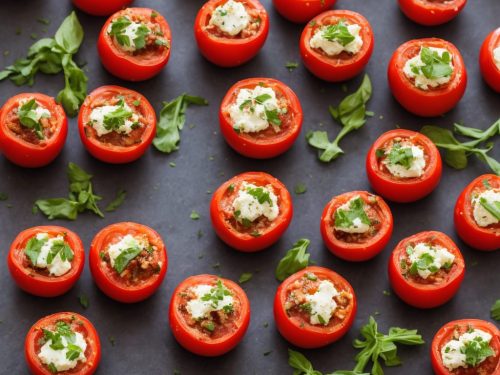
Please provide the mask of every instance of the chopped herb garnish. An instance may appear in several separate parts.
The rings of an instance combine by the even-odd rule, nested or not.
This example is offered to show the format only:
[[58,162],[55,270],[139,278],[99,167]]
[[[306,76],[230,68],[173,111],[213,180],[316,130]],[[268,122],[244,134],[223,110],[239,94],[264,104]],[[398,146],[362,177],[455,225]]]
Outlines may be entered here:
[[247,282],[251,280],[254,274],[247,272],[240,274],[239,280],[238,280],[240,284],[246,283]]
[[345,46],[355,40],[355,36],[349,32],[347,25],[342,21],[341,21],[336,24],[326,26],[322,31],[322,37],[329,41],[336,41],[343,46]]
[[122,189],[121,189],[117,191],[117,193],[115,199],[106,206],[105,210],[106,212],[110,212],[114,211],[120,207],[123,203],[125,199],[127,194],[126,190]]
[[190,215],[190,219],[195,220],[201,219],[200,218],[200,216],[198,212],[194,210],[193,210]]
[[298,68],[299,64],[297,62],[293,62],[289,61],[290,62],[286,62],[285,67],[287,69],[291,72],[292,71],[297,68]]
[[78,298],[80,305],[85,309],[87,309],[89,306],[89,300],[88,296],[84,293],[80,293],[79,297]]
[[335,227],[342,228],[350,228],[355,226],[354,221],[357,219],[361,221],[362,224],[371,225],[371,222],[366,213],[364,209],[365,202],[361,197],[357,197],[349,202],[349,208],[348,210],[340,208],[336,210],[334,215],[335,219]]
[[295,185],[294,192],[297,194],[304,194],[307,190],[307,186],[303,183],[297,183],[299,184]]
[[140,253],[143,249],[138,246],[134,247],[128,248],[120,252],[122,253],[115,258],[114,265],[114,269],[120,274],[123,272],[130,262],[132,260],[140,254]]

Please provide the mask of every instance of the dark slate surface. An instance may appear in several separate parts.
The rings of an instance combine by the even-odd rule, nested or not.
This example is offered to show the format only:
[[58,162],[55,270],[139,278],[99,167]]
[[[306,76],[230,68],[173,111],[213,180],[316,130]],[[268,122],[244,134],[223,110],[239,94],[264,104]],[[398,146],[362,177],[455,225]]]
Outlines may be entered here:
[[[222,71],[199,56],[192,34],[193,20],[203,0],[136,1],[134,5],[155,7],[169,21],[173,34],[173,52],[169,64],[162,74],[150,81],[134,84],[121,81],[104,72],[96,55],[95,42],[104,19],[77,13],[87,34],[77,61],[87,61],[90,89],[106,84],[118,84],[141,91],[158,110],[162,102],[185,92],[201,95],[210,100],[210,107],[189,109],[188,122],[197,126],[183,130],[180,151],[167,156],[151,150],[138,162],[122,166],[107,165],[91,158],[79,142],[75,119],[71,120],[67,144],[61,156],[51,166],[36,170],[21,169],[0,157],[0,190],[9,194],[9,202],[0,202],[0,256],[5,259],[11,242],[18,232],[32,226],[49,224],[43,216],[30,214],[35,198],[65,196],[67,189],[65,170],[68,162],[73,161],[95,175],[96,191],[110,201],[118,188],[127,188],[128,196],[123,208],[100,219],[89,214],[82,214],[76,222],[55,222],[78,232],[87,248],[96,232],[104,226],[118,221],[133,220],[153,227],[162,235],[168,247],[170,266],[165,282],[154,297],[142,303],[129,306],[112,301],[97,290],[86,267],[81,279],[67,295],[52,299],[42,299],[22,293],[11,280],[4,259],[0,264],[0,374],[27,374],[23,353],[24,337],[30,326],[44,315],[67,310],[82,313],[94,323],[101,335],[103,356],[98,374],[172,374],[175,368],[185,374],[290,374],[286,351],[289,346],[278,334],[273,323],[272,302],[277,283],[273,276],[274,267],[287,249],[300,237],[310,238],[312,258],[319,264],[336,270],[351,282],[357,293],[359,309],[353,329],[339,342],[323,349],[304,352],[321,372],[352,368],[354,352],[351,343],[370,314],[381,312],[377,319],[384,331],[392,325],[419,329],[428,343],[437,329],[449,320],[470,317],[489,319],[489,307],[499,296],[500,275],[498,271],[500,253],[483,253],[472,250],[459,240],[453,230],[452,211],[458,193],[475,177],[489,171],[479,161],[472,160],[467,170],[456,171],[446,167],[440,187],[428,198],[412,204],[390,204],[396,223],[391,243],[379,257],[361,264],[344,262],[331,255],[323,245],[319,232],[319,220],[323,207],[332,196],[346,191],[369,188],[364,169],[365,152],[380,133],[398,126],[416,130],[426,123],[450,127],[455,120],[484,129],[499,116],[499,96],[488,89],[481,79],[477,64],[478,50],[488,32],[499,25],[500,3],[496,0],[471,1],[458,19],[442,27],[426,28],[415,25],[400,13],[395,1],[339,1],[336,8],[347,8],[363,13],[375,28],[376,48],[367,70],[373,80],[374,94],[369,108],[377,114],[363,129],[346,137],[342,144],[346,154],[330,165],[322,165],[304,139],[306,130],[324,128],[332,135],[339,131],[327,112],[327,105],[337,103],[344,94],[340,85],[328,84],[312,77],[302,65],[291,73],[284,68],[286,61],[300,61],[297,44],[302,28],[283,19],[273,10],[270,0],[264,2],[271,19],[270,35],[261,53],[246,66]],[[254,272],[254,280],[244,285],[252,304],[252,317],[249,331],[237,349],[221,358],[205,359],[190,354],[178,346],[169,330],[167,312],[170,295],[177,284],[191,274],[219,273],[236,281],[242,272]],[[252,76],[268,76],[282,80],[296,90],[305,111],[303,134],[289,152],[273,160],[255,161],[237,155],[226,145],[218,130],[218,105],[225,92],[235,81]],[[257,254],[244,254],[231,250],[218,240],[211,228],[208,211],[210,192],[233,175],[250,170],[267,171],[280,179],[291,189],[301,181],[309,188],[306,194],[294,197],[295,215],[288,231],[274,247]],[[386,83],[386,64],[393,50],[409,38],[438,36],[454,42],[462,52],[469,72],[469,85],[465,96],[457,108],[442,118],[420,119],[405,112],[392,98]],[[388,256],[397,242],[406,236],[429,229],[444,231],[456,240],[466,259],[468,272],[457,297],[444,306],[430,311],[421,311],[407,306],[394,295],[386,296],[382,291],[390,289],[386,274]],[[0,10],[1,36],[0,50],[10,50],[9,56],[0,55],[0,65],[5,66],[24,54],[31,42],[30,33],[51,36],[72,8],[68,0],[4,1]],[[405,367],[388,369],[386,374],[427,374],[431,372],[427,345],[400,349]],[[34,88],[17,88],[9,82],[0,83],[0,103],[18,92],[35,90],[54,96],[64,84],[62,76],[38,76]],[[84,311],[76,299],[82,291],[90,297],[90,307]],[[45,33],[37,17],[48,17],[52,21]],[[193,222],[189,217],[192,210],[200,211],[201,219]],[[360,83],[358,78],[346,84],[351,90]],[[15,32],[20,26],[23,33],[17,37]],[[109,337],[116,339],[115,347],[110,344]],[[169,162],[176,162],[176,168],[169,167]],[[197,239],[199,229],[204,235]]]

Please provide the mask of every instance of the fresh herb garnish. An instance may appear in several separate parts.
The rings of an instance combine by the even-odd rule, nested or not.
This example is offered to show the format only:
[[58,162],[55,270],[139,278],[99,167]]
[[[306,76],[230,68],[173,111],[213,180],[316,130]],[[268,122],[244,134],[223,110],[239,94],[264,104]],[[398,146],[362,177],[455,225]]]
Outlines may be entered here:
[[[294,375],[323,375],[320,371],[314,369],[311,363],[304,355],[299,352],[289,349],[288,350],[288,363],[294,370]],[[371,374],[361,372],[353,371],[344,371],[340,370],[326,375],[369,375]]]
[[303,193],[307,192],[307,186],[303,183],[297,183],[294,188],[294,192],[297,194],[305,194]]
[[357,197],[349,202],[349,209],[347,210],[339,208],[335,211],[334,217],[335,221],[335,227],[344,228],[350,228],[354,226],[354,220],[358,219],[364,224],[370,225],[371,222],[366,213],[364,209],[365,204],[361,197]]
[[125,249],[117,256],[114,262],[114,269],[120,274],[123,272],[130,262],[132,260],[140,254],[143,249],[138,246],[134,247],[133,247]]
[[238,280],[240,284],[246,283],[247,282],[251,280],[254,274],[247,272],[240,274],[239,280]]
[[463,353],[466,357],[465,362],[472,367],[476,366],[487,358],[495,354],[495,351],[490,347],[489,342],[478,336],[473,339],[474,340],[469,341],[464,344]]
[[411,168],[414,157],[411,147],[402,147],[400,143],[395,143],[392,147],[387,157],[390,164],[393,165],[400,165],[407,169]]
[[262,187],[258,187],[252,188],[254,187],[248,187],[246,190],[248,194],[255,198],[259,203],[259,204],[263,204],[267,202],[269,206],[273,206],[273,203],[270,197],[270,192]]
[[336,24],[329,25],[324,28],[322,32],[322,37],[329,41],[336,41],[343,46],[345,46],[355,40],[355,36],[350,33],[346,24],[342,20]]
[[193,220],[199,220],[200,218],[200,216],[198,212],[194,210],[193,209],[190,215],[190,219]]
[[117,131],[125,125],[127,119],[128,119],[134,114],[130,109],[125,107],[125,101],[122,99],[120,99],[114,110],[104,115],[103,122],[104,127],[106,130]]
[[115,198],[106,206],[105,210],[106,212],[110,212],[114,211],[120,207],[123,203],[126,197],[127,192],[123,189],[119,189],[121,190],[118,190]]
[[500,220],[500,203],[499,201],[495,201],[491,203],[486,199],[482,197],[479,200],[480,205],[493,216],[498,220]]
[[500,321],[500,299],[498,300],[496,300],[496,301],[492,306],[490,311],[491,315],[492,318],[497,321]]
[[47,256],[47,264],[51,264],[58,254],[60,256],[61,260],[66,261],[66,260],[70,261],[74,258],[74,254],[70,246],[63,240],[55,240],[52,242],[52,246]]
[[[217,280],[216,286],[212,287],[209,293],[206,294],[201,297],[201,301],[210,301],[212,308],[218,308],[219,301],[223,300],[225,296],[231,296],[232,294],[223,284],[221,280]],[[230,310],[232,311],[232,305],[227,305],[222,308],[227,312],[226,306],[231,306]]]
[[78,300],[81,306],[85,309],[87,309],[89,306],[89,300],[88,296],[84,293],[80,293]]
[[33,266],[36,266],[39,255],[40,255],[41,249],[43,246],[47,241],[46,239],[39,239],[38,240],[36,236],[33,236],[27,243],[26,247],[24,251],[26,255],[30,260]]
[[311,240],[303,238],[298,240],[282,259],[280,261],[275,271],[275,275],[277,280],[282,281],[289,276],[302,269],[308,266],[310,254],[306,252]]
[[290,62],[286,62],[285,66],[286,70],[287,68],[290,72],[296,69],[297,67],[298,69],[299,64],[297,62],[293,62],[289,61]]
[[[35,99],[31,99],[20,106],[17,114],[20,122],[24,127],[28,128],[33,130],[38,139],[44,139],[43,129],[39,119],[37,117],[36,109],[40,106],[36,103]],[[49,117],[49,115],[43,114],[42,117]]]
[[443,52],[441,56],[437,51],[434,51],[427,47],[422,47],[420,53],[420,58],[424,64],[423,66],[412,65],[411,67],[413,74],[423,74],[426,78],[431,79],[437,79],[450,76],[454,70],[450,64],[451,62],[451,54],[447,51]]

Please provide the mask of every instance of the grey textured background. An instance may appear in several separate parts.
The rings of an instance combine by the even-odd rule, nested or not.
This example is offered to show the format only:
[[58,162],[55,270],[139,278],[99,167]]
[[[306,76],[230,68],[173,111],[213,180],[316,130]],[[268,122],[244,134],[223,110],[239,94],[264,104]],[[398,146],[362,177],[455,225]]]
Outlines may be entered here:
[[[140,161],[124,166],[105,165],[89,156],[79,141],[75,119],[71,120],[68,140],[62,155],[47,168],[32,170],[18,168],[0,156],[0,191],[10,194],[9,202],[0,202],[0,368],[2,374],[27,374],[23,353],[24,337],[30,326],[43,315],[66,310],[82,313],[94,323],[101,336],[103,357],[98,374],[172,374],[175,368],[184,374],[289,374],[286,350],[289,346],[276,331],[272,313],[272,303],[277,283],[272,275],[276,264],[293,242],[303,236],[311,239],[310,251],[315,262],[339,272],[351,282],[357,293],[359,309],[353,329],[340,342],[319,350],[303,351],[318,369],[325,372],[352,368],[355,351],[350,344],[371,313],[381,312],[377,318],[383,331],[392,325],[419,329],[428,344],[437,329],[448,320],[470,317],[489,319],[489,307],[500,295],[499,253],[474,252],[459,240],[453,230],[452,211],[459,192],[475,177],[488,171],[484,165],[473,159],[466,171],[455,171],[445,166],[441,184],[430,197],[412,204],[390,204],[395,220],[394,234],[386,250],[373,260],[359,264],[344,262],[331,255],[323,245],[319,231],[319,220],[323,207],[333,195],[356,189],[369,189],[364,168],[364,157],[371,143],[383,132],[397,126],[418,130],[423,124],[436,124],[448,127],[455,121],[482,128],[489,126],[499,115],[499,96],[488,89],[481,79],[477,64],[478,50],[486,34],[499,25],[500,4],[498,0],[471,0],[459,18],[442,27],[426,28],[414,24],[401,14],[395,1],[340,0],[334,8],[355,10],[365,15],[373,26],[376,42],[374,54],[367,69],[373,81],[374,93],[369,106],[376,114],[362,130],[347,136],[341,146],[347,153],[331,164],[322,165],[303,138],[307,130],[325,128],[332,137],[339,129],[327,112],[327,105],[337,103],[344,94],[340,85],[323,82],[310,75],[302,65],[291,73],[284,68],[286,61],[300,61],[297,44],[303,26],[288,23],[275,12],[269,0],[263,1],[270,15],[271,27],[267,43],[259,55],[245,66],[224,70],[211,65],[199,55],[191,32],[194,18],[203,0],[136,0],[133,5],[154,7],[169,21],[173,34],[173,52],[167,68],[151,81],[134,84],[120,81],[104,71],[96,55],[95,41],[104,19],[77,13],[87,33],[77,60],[87,62],[90,89],[106,84],[119,84],[142,92],[158,111],[163,100],[168,100],[183,92],[204,96],[210,100],[210,107],[189,109],[187,122],[197,126],[183,130],[180,151],[167,156],[150,149]],[[95,175],[95,190],[109,202],[118,188],[126,188],[128,196],[123,207],[101,219],[89,214],[82,214],[76,222],[54,222],[78,232],[87,249],[92,238],[104,225],[131,219],[157,229],[167,243],[170,265],[165,282],[154,297],[140,304],[126,305],[112,301],[97,290],[86,265],[82,278],[67,295],[52,299],[42,299],[22,293],[11,280],[5,261],[10,243],[19,231],[32,226],[49,224],[43,216],[30,214],[32,203],[36,198],[63,196],[67,194],[66,165],[71,160]],[[178,346],[169,330],[167,310],[171,293],[177,284],[190,274],[219,273],[235,281],[242,272],[254,272],[254,279],[244,285],[252,304],[251,325],[245,338],[233,352],[220,358],[206,359],[192,355]],[[239,156],[226,145],[218,130],[218,106],[227,89],[236,81],[250,76],[268,76],[282,80],[293,88],[301,100],[305,113],[303,133],[289,152],[273,160],[257,161]],[[251,170],[266,171],[281,179],[292,192],[295,183],[304,182],[309,190],[302,196],[293,195],[295,214],[290,228],[276,245],[259,254],[244,254],[231,250],[218,240],[211,228],[208,211],[210,195],[222,182],[236,174]],[[386,80],[386,64],[394,49],[409,38],[440,36],[455,43],[463,54],[470,75],[466,95],[456,109],[441,118],[421,119],[408,114],[392,99]],[[467,261],[466,277],[457,297],[443,307],[427,311],[421,311],[407,306],[394,295],[385,296],[382,291],[390,289],[386,275],[387,259],[395,244],[405,236],[430,229],[443,231],[456,240]],[[0,12],[0,50],[10,50],[9,56],[0,55],[0,67],[23,55],[32,43],[30,33],[51,36],[72,8],[68,0],[3,0]],[[427,374],[431,371],[427,345],[399,350],[405,366],[386,370],[388,374]],[[0,103],[19,92],[35,90],[55,96],[63,84],[63,77],[39,75],[33,88],[16,87],[9,82],[0,82]],[[90,307],[85,311],[76,300],[81,291],[90,297]],[[47,17],[52,21],[45,33],[37,17]],[[188,217],[193,209],[201,213],[201,220],[193,221]],[[359,85],[359,78],[347,83],[350,91]],[[22,35],[15,36],[17,27],[22,27]],[[116,340],[115,347],[108,341],[111,336]],[[499,145],[493,156],[500,157]],[[176,168],[169,167],[169,162],[176,162]],[[199,229],[205,234],[197,239]]]

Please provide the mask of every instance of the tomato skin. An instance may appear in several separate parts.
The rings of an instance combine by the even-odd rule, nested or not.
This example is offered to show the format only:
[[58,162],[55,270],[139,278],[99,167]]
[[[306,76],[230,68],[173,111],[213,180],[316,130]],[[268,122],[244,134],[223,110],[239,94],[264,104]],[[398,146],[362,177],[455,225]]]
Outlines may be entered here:
[[[339,82],[348,80],[356,76],[363,70],[370,60],[374,46],[374,35],[370,24],[366,18],[360,14],[349,10],[332,10],[321,13],[307,24],[302,32],[299,45],[302,59],[307,69],[315,76],[323,80],[331,82]],[[361,26],[360,34],[363,41],[363,45],[360,51],[348,59],[340,59],[333,57],[328,57],[321,54],[312,49],[309,43],[313,35],[313,29],[324,20],[333,17],[340,19],[346,19]]]
[[[319,348],[330,344],[342,338],[349,330],[354,322],[357,310],[357,302],[354,290],[347,280],[335,272],[327,268],[315,266],[310,266],[290,276],[281,283],[276,292],[274,302],[274,317],[277,328],[281,335],[289,342],[298,347],[308,349]],[[328,278],[334,282],[342,285],[343,289],[348,291],[353,297],[353,306],[349,316],[347,316],[340,326],[330,332],[325,332],[326,329],[322,327],[317,327],[307,323],[301,328],[300,323],[295,320],[290,319],[284,307],[287,295],[287,290],[290,285],[308,272]]]
[[336,238],[333,232],[332,228],[334,224],[333,214],[337,208],[348,201],[353,197],[357,195],[363,197],[374,196],[366,191],[352,191],[333,197],[331,201],[327,203],[323,211],[320,224],[321,235],[326,246],[332,254],[344,260],[357,262],[369,260],[379,254],[385,247],[392,236],[393,226],[393,219],[391,211],[389,207],[382,198],[377,197],[377,204],[380,206],[382,221],[381,227],[377,234],[366,243],[360,244],[350,244]]
[[[442,161],[439,151],[433,142],[427,137],[420,133],[403,129],[395,129],[382,134],[373,144],[367,154],[366,161],[366,170],[368,179],[374,191],[389,200],[402,203],[413,202],[423,198],[431,193],[438,185],[440,181],[442,173]],[[410,138],[417,140],[419,144],[425,148],[425,152],[429,157],[424,174],[417,180],[413,178],[397,180],[381,168],[375,152],[387,142],[397,137]]]
[[[201,356],[212,357],[223,355],[233,349],[243,338],[248,328],[250,321],[250,303],[246,294],[242,288],[237,284],[230,280],[211,275],[204,274],[189,277],[180,283],[173,292],[169,308],[169,322],[172,333],[179,344],[188,351]],[[178,311],[179,299],[179,293],[189,287],[204,283],[212,284],[215,280],[221,280],[225,286],[238,296],[241,302],[241,308],[240,319],[235,322],[236,330],[228,337],[223,337],[216,341],[209,342],[195,332],[185,322],[183,318]]]
[[104,1],[98,0],[72,0],[73,4],[78,8],[84,12],[96,16],[107,16],[119,10],[124,8],[134,0],[108,0]]
[[[55,297],[64,294],[70,290],[78,280],[84,268],[85,257],[84,248],[81,240],[77,234],[63,227],[55,226],[39,226],[27,229],[19,233],[11,244],[9,253],[7,259],[8,268],[13,279],[19,288],[30,294],[41,297]],[[69,244],[73,251],[74,255],[72,262],[72,267],[66,274],[56,277],[48,277],[37,273],[23,267],[24,252],[18,247],[24,247],[30,238],[41,232],[46,232],[50,234],[66,234],[65,241]]]
[[[388,66],[388,79],[390,88],[395,99],[408,111],[416,115],[424,117],[432,117],[441,115],[449,111],[456,106],[465,92],[467,81],[467,73],[463,59],[458,49],[451,42],[436,38],[426,38],[422,39],[411,40],[403,44],[394,52]],[[412,82],[407,78],[403,71],[404,65],[409,58],[414,56],[410,54],[416,55],[422,46],[427,46],[439,48],[446,48],[451,54],[453,59],[454,71],[450,81],[446,86],[426,91],[421,90],[414,86]]]
[[[389,280],[394,291],[403,301],[412,306],[423,309],[427,309],[437,307],[447,302],[457,293],[465,275],[465,263],[462,254],[454,242],[445,233],[434,231],[426,231],[408,237],[399,242],[393,251],[389,261],[388,270]],[[452,253],[455,257],[456,268],[450,271],[448,279],[444,285],[420,284],[404,277],[402,273],[400,262],[400,255],[406,251],[406,247],[410,243],[428,240],[430,238],[435,238],[435,241]]]
[[[220,239],[228,245],[236,250],[244,252],[255,252],[263,250],[278,241],[290,224],[293,214],[293,207],[290,194],[285,186],[276,178],[268,174],[261,172],[247,172],[236,176],[225,182],[217,189],[213,195],[210,206],[210,215],[213,228]],[[277,193],[280,206],[280,212],[278,217],[272,222],[272,226],[258,237],[236,231],[225,219],[220,208],[224,196],[230,185],[241,181],[247,181],[264,185],[271,184]]]
[[[97,47],[101,62],[105,69],[113,75],[124,80],[135,82],[147,80],[159,74],[169,61],[171,49],[171,31],[169,25],[163,16],[159,13],[149,8],[127,8],[127,9],[119,11],[109,17],[101,30],[97,43]],[[169,48],[164,48],[160,55],[148,60],[141,59],[141,56],[133,56],[129,53],[122,51],[115,46],[111,37],[107,31],[112,21],[118,17],[128,12],[126,11],[131,11],[136,14],[149,17],[153,11],[157,14],[155,20],[160,26],[165,38],[169,44]]]
[[62,374],[67,373],[74,375],[90,375],[94,374],[98,367],[101,359],[101,346],[99,337],[97,331],[90,321],[81,315],[73,312],[61,312],[43,317],[34,324],[28,332],[25,341],[24,349],[26,361],[32,375],[52,375],[52,372],[45,367],[39,360],[35,349],[36,345],[36,339],[39,334],[40,329],[51,324],[56,321],[61,320],[68,320],[73,317],[81,322],[87,334],[85,338],[88,346],[91,350],[90,356],[88,356],[84,366],[78,371],[67,372],[69,371],[58,372]]
[[[96,284],[103,293],[115,300],[124,303],[134,303],[142,301],[153,295],[162,283],[166,275],[168,264],[167,250],[159,234],[155,231],[147,226],[131,222],[121,222],[107,226],[97,233],[91,243],[89,255],[89,264],[91,273]],[[99,254],[108,243],[107,239],[116,234],[121,235],[125,235],[131,232],[136,233],[146,234],[151,242],[155,243],[160,253],[160,258],[162,262],[162,266],[159,273],[151,276],[149,280],[138,287],[122,285],[118,284],[108,273],[104,271],[101,259]]]
[[457,0],[447,3],[449,4],[439,3],[430,3],[424,0],[398,0],[399,6],[402,12],[411,20],[421,25],[428,26],[434,26],[446,23],[457,17],[466,5],[467,0]]
[[195,20],[194,27],[195,38],[200,52],[207,60],[220,67],[235,67],[244,64],[253,58],[263,46],[267,38],[269,31],[269,18],[265,9],[258,0],[245,0],[244,3],[249,8],[254,9],[260,12],[261,26],[258,33],[248,38],[240,38],[236,39],[216,37],[207,32],[204,28],[208,23],[212,13],[216,7],[227,1],[225,0],[209,0],[200,9]]
[[[67,117],[61,105],[56,103],[53,97],[38,93],[24,93],[13,96],[9,99],[0,110],[0,150],[8,160],[17,165],[22,167],[33,168],[43,167],[51,163],[60,153],[64,146],[68,132]],[[49,139],[45,141],[45,145],[36,145],[25,141],[14,135],[6,126],[6,120],[7,116],[13,107],[17,107],[20,100],[34,98],[50,111],[52,116],[56,116],[58,124],[56,131]]]
[[500,27],[491,32],[485,39],[481,47],[480,51],[479,60],[479,64],[480,68],[483,78],[486,82],[495,92],[500,93],[500,68],[497,67],[494,61],[493,50],[499,46],[500,46]]
[[[146,98],[137,92],[118,86],[101,86],[90,93],[85,100],[80,109],[78,120],[78,127],[81,140],[88,152],[97,159],[107,163],[118,164],[128,163],[136,160],[144,154],[151,144],[156,134],[156,115],[154,109]],[[92,111],[91,105],[93,101],[101,97],[112,97],[118,95],[125,95],[129,94],[140,98],[140,107],[145,111],[146,127],[141,142],[133,146],[119,146],[103,143],[93,137],[87,137],[85,132],[86,124]]]
[[495,251],[500,249],[500,230],[490,230],[478,226],[475,221],[472,214],[473,208],[471,202],[473,189],[482,185],[484,180],[489,181],[490,185],[495,188],[500,188],[500,177],[493,174],[486,174],[478,177],[471,182],[461,193],[457,200],[454,211],[454,223],[456,232],[463,241],[475,249],[485,251]]
[[292,22],[299,23],[305,23],[312,19],[312,18],[334,6],[336,0],[273,0],[273,5],[280,15]]
[[[500,332],[495,325],[487,321],[476,319],[462,319],[453,321],[447,323],[438,330],[433,339],[430,352],[432,367],[436,375],[452,375],[455,373],[450,371],[442,364],[441,355],[441,349],[452,337],[454,331],[457,326],[470,326],[474,329],[479,329],[491,334],[492,338],[489,345],[495,350],[497,358],[499,356],[500,350]],[[500,374],[500,361],[498,359],[496,368],[490,375],[496,375]]]
[[[220,129],[226,141],[234,150],[243,155],[249,157],[259,159],[273,158],[287,151],[293,145],[300,133],[302,127],[303,113],[300,101],[292,89],[280,81],[268,78],[251,78],[236,82],[228,91],[221,103],[219,113]],[[262,83],[270,87],[275,86],[286,97],[290,104],[289,108],[289,112],[293,113],[294,118],[293,125],[279,137],[273,138],[263,141],[256,140],[251,137],[235,131],[229,115],[224,110],[230,105],[233,100],[233,94],[238,90],[244,88],[254,88],[258,83]]]

